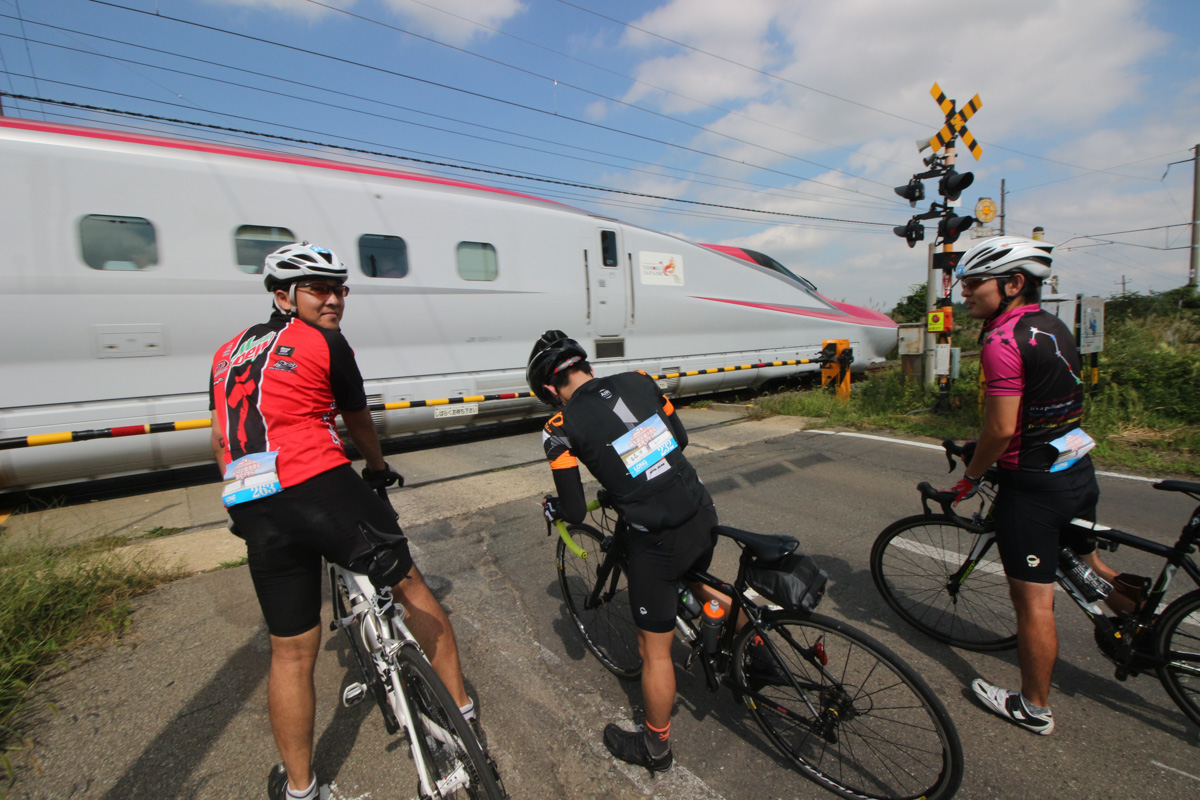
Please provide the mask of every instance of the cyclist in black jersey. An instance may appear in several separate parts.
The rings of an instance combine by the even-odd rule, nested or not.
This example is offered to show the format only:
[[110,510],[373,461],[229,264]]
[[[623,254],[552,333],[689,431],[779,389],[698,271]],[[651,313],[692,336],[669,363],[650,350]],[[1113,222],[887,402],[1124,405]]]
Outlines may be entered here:
[[[629,529],[617,534],[627,536],[629,593],[643,665],[641,679],[646,723],[641,731],[628,732],[611,723],[604,730],[605,745],[616,758],[658,771],[670,768],[673,758],[669,742],[670,718],[675,696],[674,666],[670,656],[677,605],[677,583],[689,569],[706,570],[715,548],[717,517],[710,496],[683,453],[689,438],[672,405],[655,382],[642,372],[595,378],[583,347],[560,331],[547,331],[533,347],[527,371],[529,386],[544,403],[561,408],[544,426],[543,445],[553,473],[557,495],[544,500],[547,518],[579,523],[586,515],[586,499],[578,466],[582,461],[623,514]],[[716,599],[728,609],[729,599],[700,584],[693,585],[698,600]]]

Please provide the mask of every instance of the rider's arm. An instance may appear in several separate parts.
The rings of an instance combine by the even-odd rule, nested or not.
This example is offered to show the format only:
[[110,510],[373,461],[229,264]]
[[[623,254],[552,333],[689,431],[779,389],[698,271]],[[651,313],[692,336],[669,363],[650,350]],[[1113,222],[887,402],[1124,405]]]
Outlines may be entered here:
[[984,421],[974,455],[965,472],[966,477],[976,479],[981,478],[989,467],[996,462],[1007,449],[1012,438],[1016,433],[1018,424],[1021,399],[1020,395],[1000,395],[985,397]]
[[378,435],[369,409],[365,408],[357,411],[342,411],[341,415],[351,438],[360,453],[366,461],[367,467],[373,471],[378,471],[386,469],[387,465],[384,460]]
[[553,470],[556,493],[559,499],[559,513],[562,519],[570,523],[578,523],[583,521],[587,513],[587,501],[584,491],[578,466],[569,468]]

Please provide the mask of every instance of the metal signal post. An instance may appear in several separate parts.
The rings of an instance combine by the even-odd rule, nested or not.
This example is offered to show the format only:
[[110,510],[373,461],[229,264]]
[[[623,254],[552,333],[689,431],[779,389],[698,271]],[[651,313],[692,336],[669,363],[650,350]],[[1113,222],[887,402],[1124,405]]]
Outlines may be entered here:
[[936,239],[931,248],[927,306],[925,380],[927,384],[939,383],[938,411],[949,407],[953,320],[951,295],[952,273],[960,255],[953,252],[953,243],[977,221],[972,216],[955,214],[953,210],[961,205],[961,193],[973,183],[973,172],[959,173],[955,168],[956,157],[955,144],[959,137],[977,161],[982,156],[982,149],[966,126],[966,122],[982,107],[978,93],[960,110],[935,82],[930,92],[945,116],[945,124],[932,138],[917,140],[918,152],[931,148],[931,155],[923,159],[928,170],[914,175],[907,185],[895,187],[894,192],[914,205],[925,198],[924,179],[938,178],[938,193],[944,198],[942,202],[932,202],[928,212],[914,215],[905,226],[896,226],[893,231],[912,247],[924,238],[923,220],[939,218]]

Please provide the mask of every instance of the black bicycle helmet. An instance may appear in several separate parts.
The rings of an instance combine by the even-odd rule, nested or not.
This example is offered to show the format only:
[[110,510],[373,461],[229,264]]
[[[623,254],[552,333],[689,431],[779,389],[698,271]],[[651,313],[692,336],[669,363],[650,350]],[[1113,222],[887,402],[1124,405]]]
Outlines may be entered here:
[[527,383],[537,398],[548,405],[559,406],[559,400],[546,389],[555,374],[579,362],[587,359],[587,353],[576,341],[559,330],[547,330],[534,345],[530,354],[527,367]]

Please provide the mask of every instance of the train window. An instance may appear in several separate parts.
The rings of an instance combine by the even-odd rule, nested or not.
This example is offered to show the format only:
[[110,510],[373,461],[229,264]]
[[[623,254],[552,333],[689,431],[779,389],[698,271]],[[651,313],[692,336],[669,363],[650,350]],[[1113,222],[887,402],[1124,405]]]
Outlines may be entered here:
[[359,239],[360,268],[365,275],[378,278],[404,278],[408,273],[407,247],[403,238],[393,236],[364,234]]
[[83,260],[90,267],[97,270],[124,271],[143,270],[158,265],[156,232],[151,222],[145,218],[104,215],[86,215],[80,222],[80,241]]
[[457,246],[457,270],[460,277],[470,281],[495,281],[498,274],[498,263],[495,249],[492,244],[475,242],[460,242]]
[[266,256],[283,246],[298,241],[292,231],[282,227],[251,225],[242,225],[237,228],[235,235],[235,244],[238,269],[247,274],[261,274],[264,269]]
[[603,266],[608,267],[617,267],[619,263],[617,248],[617,239],[615,231],[601,230],[601,237]]

